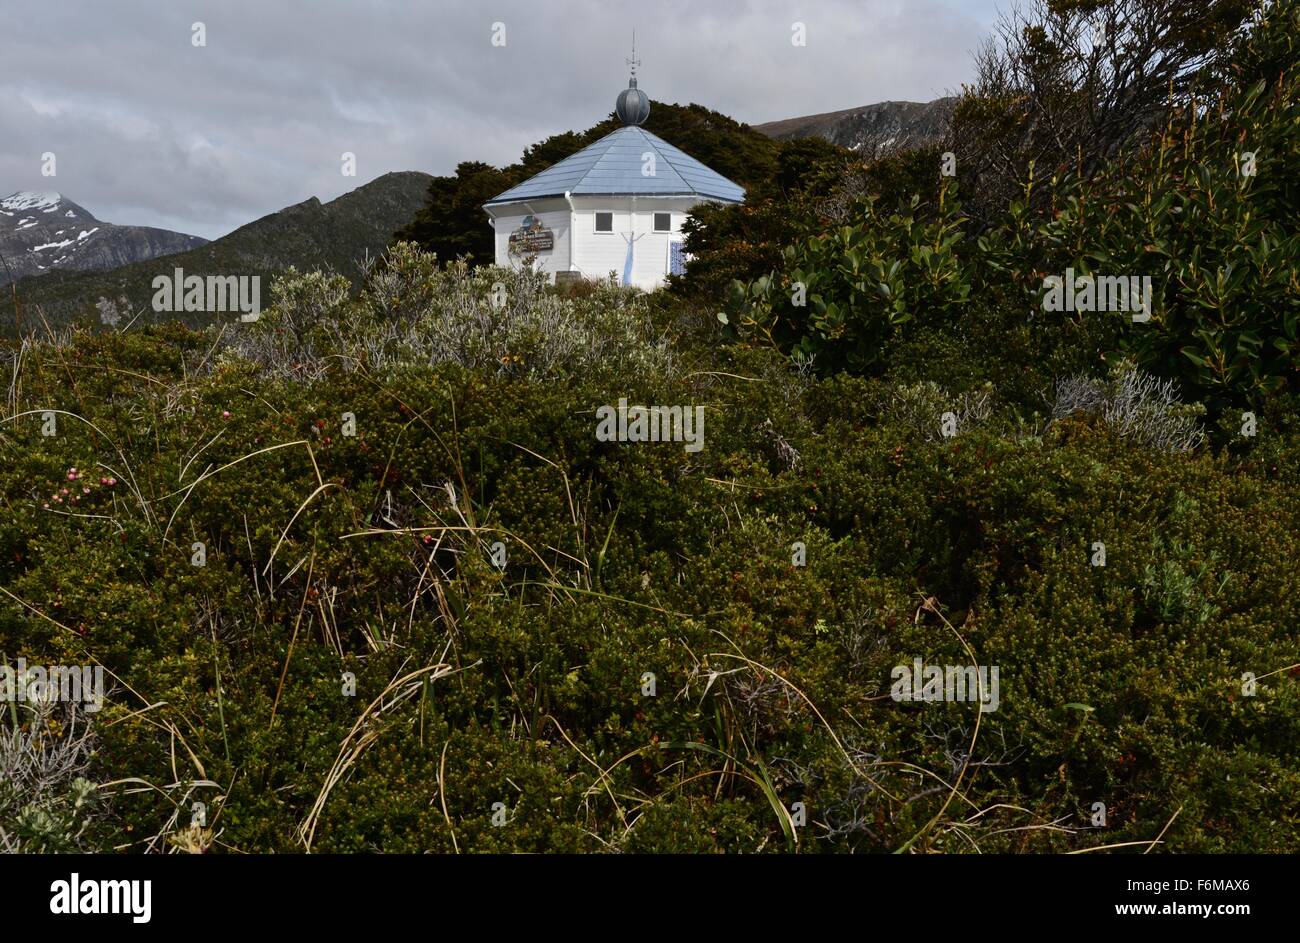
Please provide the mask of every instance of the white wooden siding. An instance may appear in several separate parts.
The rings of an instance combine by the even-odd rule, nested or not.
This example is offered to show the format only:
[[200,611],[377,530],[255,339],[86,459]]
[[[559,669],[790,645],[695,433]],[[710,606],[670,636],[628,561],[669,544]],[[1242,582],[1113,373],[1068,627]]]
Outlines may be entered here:
[[[607,197],[582,196],[573,198],[573,210],[571,214],[565,201],[560,201],[562,209],[551,209],[555,201],[547,200],[547,211],[534,202],[531,209],[555,235],[555,247],[552,252],[539,254],[536,265],[549,273],[571,270],[593,279],[607,278],[611,272],[621,281],[626,258],[629,235],[634,239],[632,282],[643,289],[652,290],[662,285],[669,271],[671,242],[682,240],[681,228],[692,208],[702,202],[696,197]],[[511,205],[494,209],[496,234],[496,260],[498,265],[519,264],[508,257],[508,235],[519,227],[529,208]],[[613,213],[613,233],[596,233],[595,216],[597,211]],[[671,213],[671,232],[654,232],[654,215],[657,211]],[[570,228],[572,233],[572,260],[569,247]]]

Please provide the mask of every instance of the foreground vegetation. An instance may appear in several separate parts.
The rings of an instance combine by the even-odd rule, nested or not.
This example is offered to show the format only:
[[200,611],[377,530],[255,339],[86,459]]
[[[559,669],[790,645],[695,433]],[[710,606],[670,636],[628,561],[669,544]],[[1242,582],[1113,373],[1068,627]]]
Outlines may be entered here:
[[[1053,850],[1156,839],[1177,850],[1295,850],[1300,773],[1295,653],[1300,457],[1293,429],[1270,417],[1244,455],[1186,450],[1143,434],[1177,424],[1176,409],[1140,395],[1133,422],[1105,405],[1123,398],[1103,383],[1072,416],[1067,392],[1032,416],[989,395],[953,398],[932,381],[907,384],[801,373],[773,351],[718,346],[711,329],[675,331],[646,300],[603,287],[584,299],[558,299],[526,275],[437,267],[405,248],[367,294],[335,311],[303,308],[328,293],[317,275],[282,284],[277,307],[256,325],[229,328],[221,340],[177,326],[28,346],[11,364],[18,403],[5,428],[2,651],[38,664],[102,663],[116,680],[81,763],[3,827],[28,847],[205,847],[257,850],[701,850],[814,849]],[[596,442],[594,408],[616,401],[705,404],[705,449]],[[999,665],[1000,707],[891,701],[891,669],[919,657],[927,663]],[[58,744],[68,718],[18,716],[29,737]],[[940,434],[940,412],[956,403],[965,429],[951,440]],[[207,828],[190,828],[194,801],[208,805]],[[490,288],[505,281],[512,303],[495,309]],[[55,411],[58,435],[41,436],[42,412]],[[804,802],[808,826],[793,829],[789,808]],[[1106,567],[1090,565],[1097,540],[1106,542]],[[1255,696],[1242,696],[1245,671],[1260,678]],[[91,803],[73,775],[101,785]],[[1095,802],[1106,805],[1106,827],[1092,826]]]

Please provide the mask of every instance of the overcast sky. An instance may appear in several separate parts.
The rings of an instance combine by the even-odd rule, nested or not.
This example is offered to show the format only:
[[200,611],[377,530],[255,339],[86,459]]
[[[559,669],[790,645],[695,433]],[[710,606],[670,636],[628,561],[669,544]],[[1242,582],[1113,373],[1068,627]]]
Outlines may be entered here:
[[[562,130],[585,129],[605,118],[626,81],[632,29],[636,29],[641,88],[656,100],[700,103],[750,123],[843,109],[884,100],[927,101],[956,89],[971,77],[971,53],[997,18],[994,0],[372,0],[5,0],[0,33],[0,197],[17,190],[57,190],[105,221],[167,228],[211,238],[313,195],[327,201],[388,171],[450,173],[461,159],[510,164],[525,146]],[[356,177],[342,176],[342,153],[356,153]],[[55,154],[57,177],[41,176],[42,154]],[[806,47],[791,43],[794,23],[806,25]],[[194,46],[192,26],[206,26],[206,47]],[[504,46],[492,45],[496,23],[504,24]]]

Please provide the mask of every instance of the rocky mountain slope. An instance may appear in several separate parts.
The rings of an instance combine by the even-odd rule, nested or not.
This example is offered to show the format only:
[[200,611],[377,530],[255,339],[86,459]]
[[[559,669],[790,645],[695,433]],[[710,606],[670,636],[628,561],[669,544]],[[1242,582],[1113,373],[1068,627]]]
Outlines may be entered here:
[[880,158],[896,152],[934,144],[941,141],[947,131],[956,102],[953,96],[926,103],[904,102],[885,102],[834,112],[787,119],[755,125],[754,129],[779,140],[803,137],[820,137],[855,151],[868,158]]
[[[77,313],[94,313],[99,298],[108,299],[128,319],[141,311],[143,320],[151,319],[152,280],[181,267],[186,275],[263,276],[263,304],[269,303],[269,276],[293,266],[300,270],[333,269],[356,279],[362,258],[382,254],[396,230],[409,223],[424,202],[431,176],[420,172],[396,172],[385,175],[326,204],[313,197],[248,224],[212,242],[160,259],[136,261],[104,272],[64,272],[23,279],[16,284],[24,307],[34,309],[37,305],[51,324],[64,323]],[[0,317],[0,331],[6,319]]]
[[117,225],[99,220],[82,207],[58,193],[17,192],[0,201],[0,252],[5,264],[0,266],[0,285],[28,276],[43,275],[55,271],[104,270],[197,248],[208,242],[202,238],[155,228]]

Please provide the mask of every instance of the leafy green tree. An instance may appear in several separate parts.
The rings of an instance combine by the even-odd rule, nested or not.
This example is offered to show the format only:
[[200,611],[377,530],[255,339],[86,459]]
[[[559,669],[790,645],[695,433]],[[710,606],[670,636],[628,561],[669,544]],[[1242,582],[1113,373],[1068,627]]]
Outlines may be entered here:
[[803,358],[815,357],[820,368],[872,372],[884,364],[888,344],[903,326],[918,320],[957,316],[956,306],[965,304],[971,291],[970,263],[957,256],[964,221],[959,205],[943,190],[934,212],[919,213],[920,197],[914,197],[907,211],[891,213],[877,209],[875,196],[864,196],[855,206],[855,223],[812,233],[782,252],[780,268],[750,283],[734,282],[732,288],[737,330],[767,339]]
[[[857,219],[834,229],[810,225],[768,274],[736,284],[728,319],[743,334],[767,338],[790,353],[817,354],[821,367],[874,374],[890,367],[890,343],[929,323],[969,334],[964,305],[967,295],[1011,307],[1011,318],[1036,334],[1073,336],[1090,362],[1127,357],[1154,374],[1177,380],[1182,393],[1201,399],[1215,418],[1234,406],[1260,402],[1296,383],[1295,357],[1300,340],[1300,242],[1294,226],[1300,207],[1300,74],[1280,68],[1300,32],[1300,2],[1280,0],[1254,21],[1250,34],[1198,81],[1228,83],[1168,114],[1163,129],[1109,157],[1087,173],[1031,174],[1002,214],[977,231],[973,221],[942,198],[928,215],[918,196],[910,212],[888,215],[867,198]],[[1044,276],[1069,270],[1078,275],[1148,278],[1151,286],[1150,309],[1135,321],[1130,310],[1044,313]]]
[[1042,175],[1071,167],[1085,174],[1161,125],[1170,110],[1188,103],[1201,86],[1207,72],[1266,0],[1034,0],[1003,15],[996,34],[976,53],[976,81],[965,90],[955,110],[948,148],[956,154],[969,211],[985,224],[997,217],[1016,196],[1031,165]]
[[755,183],[747,193],[743,205],[703,205],[696,208],[683,228],[691,261],[684,275],[673,278],[673,289],[677,294],[700,301],[718,301],[733,280],[749,281],[775,268],[780,263],[782,250],[807,230],[828,221],[834,197],[851,168],[859,163],[849,150],[818,138],[779,142],[773,175]]
[[482,208],[482,204],[513,184],[511,175],[482,162],[471,161],[458,164],[455,176],[435,177],[430,184],[428,201],[410,224],[398,232],[397,241],[413,241],[445,260],[464,257],[474,264],[492,264],[494,260],[494,242],[493,231]]

